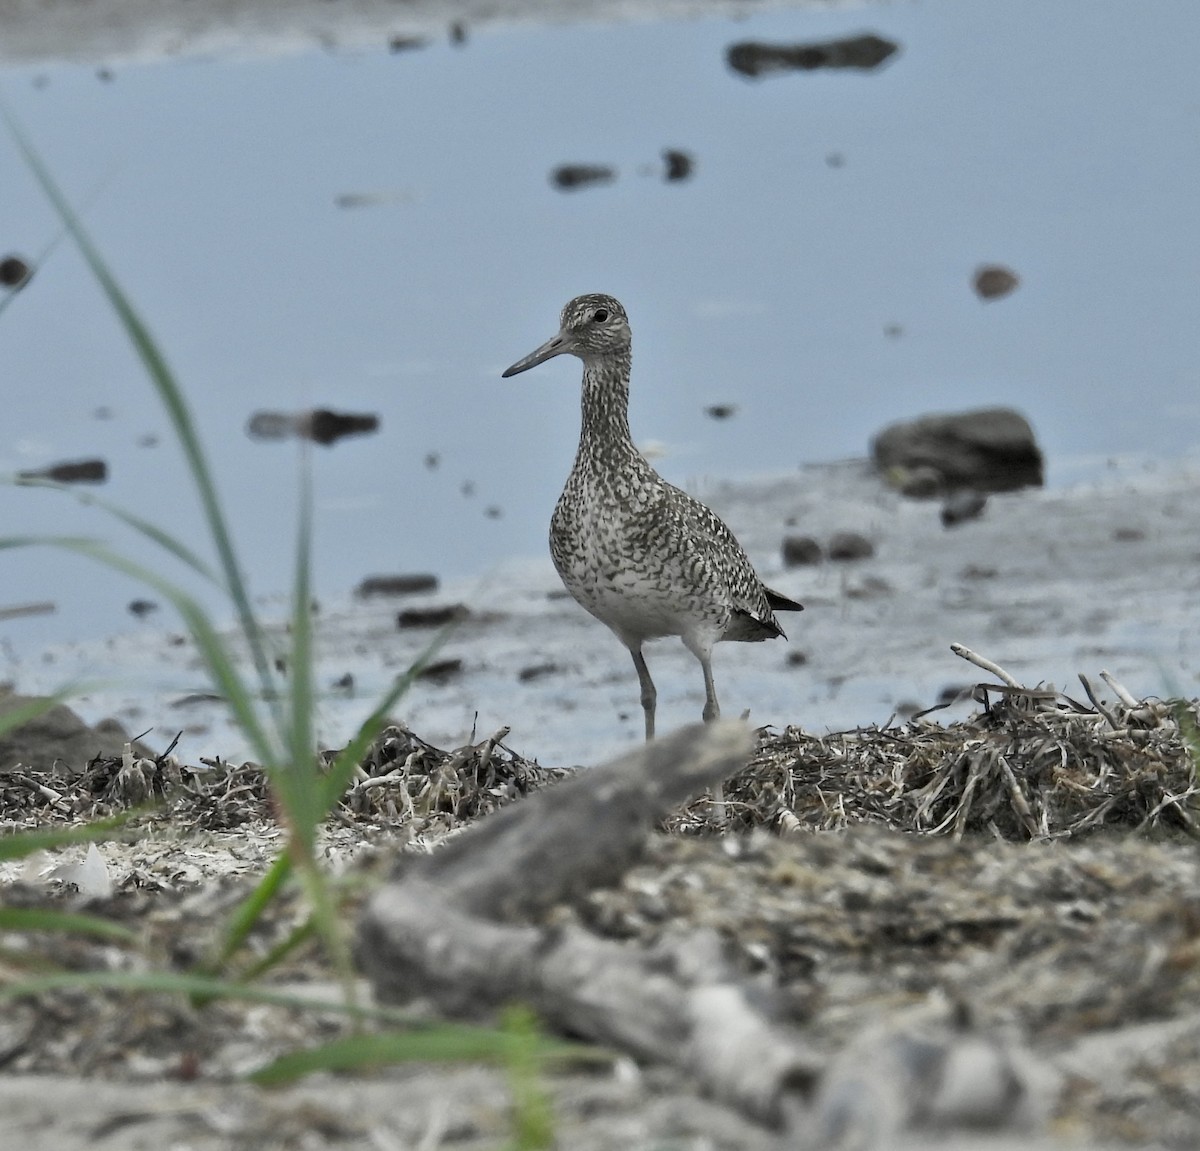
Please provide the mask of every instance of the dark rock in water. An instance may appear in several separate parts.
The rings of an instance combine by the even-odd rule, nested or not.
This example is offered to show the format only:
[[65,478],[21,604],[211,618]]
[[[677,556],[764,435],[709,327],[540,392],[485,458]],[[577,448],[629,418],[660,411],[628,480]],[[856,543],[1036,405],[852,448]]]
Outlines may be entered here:
[[417,673],[416,679],[442,683],[447,682],[461,674],[463,670],[463,661],[459,658],[448,658],[428,664]]
[[689,179],[693,173],[695,165],[693,157],[687,152],[677,149],[668,148],[663,150],[662,155],[665,167],[664,178],[665,182],[681,182]]
[[20,256],[10,255],[0,260],[0,286],[8,289],[15,290],[25,286],[34,273],[30,264]]
[[980,516],[986,506],[987,498],[985,494],[967,489],[961,489],[949,495],[941,509],[940,516],[943,526],[949,528]]
[[1015,290],[1020,284],[1020,277],[1009,268],[999,265],[983,265],[976,269],[973,279],[973,287],[980,298],[986,301],[1003,298]]
[[707,406],[704,410],[706,415],[713,419],[720,420],[728,419],[734,416],[738,410],[736,405],[730,404],[715,404]]
[[41,469],[19,472],[20,479],[44,479],[64,483],[105,483],[108,477],[107,463],[100,459],[89,459],[80,461],[64,462]]
[[536,681],[559,673],[561,669],[559,665],[551,662],[524,667],[518,673],[518,680],[523,683]]
[[400,629],[439,627],[455,621],[467,618],[470,609],[460,603],[427,608],[409,609],[401,611],[397,617],[397,624]]
[[[90,727],[69,707],[60,703],[0,736],[0,776],[20,765],[35,768],[59,766],[64,775],[78,774],[96,756],[107,758],[121,755],[130,737],[115,719],[106,719]],[[0,718],[37,702],[36,698],[0,691]],[[134,745],[138,754],[153,756],[153,752],[141,745]]]
[[605,184],[613,182],[616,178],[616,171],[613,167],[605,165],[575,164],[565,164],[557,167],[551,172],[550,179],[552,185],[561,190],[573,190],[597,184]]
[[255,412],[247,423],[247,434],[255,440],[277,440],[289,438],[306,439],[328,447],[340,439],[355,435],[376,433],[380,425],[379,416],[372,414],[342,413],[321,408],[294,414],[268,411]]
[[899,50],[896,43],[873,34],[863,35],[822,42],[791,44],[772,44],[750,41],[735,43],[726,50],[727,65],[738,74],[754,78],[773,73],[794,70],[813,70],[823,68],[847,68],[870,70],[877,68]]
[[437,576],[429,573],[369,576],[363,579],[355,590],[355,597],[360,598],[369,598],[377,596],[397,596],[438,590],[439,582]]
[[132,601],[128,605],[128,609],[131,614],[138,618],[143,618],[158,610],[159,605],[153,601],[138,598]]
[[1044,460],[1028,421],[1013,409],[993,408],[954,414],[937,414],[892,424],[879,433],[872,442],[873,461],[893,485],[903,491],[907,477],[917,468],[932,468],[940,475],[944,489],[970,488],[983,492],[1009,491],[1043,484]]
[[827,552],[830,559],[835,561],[844,562],[868,558],[874,555],[875,549],[871,541],[859,533],[853,532],[840,532],[834,534],[829,540]]
[[784,538],[782,545],[782,561],[786,567],[804,566],[820,563],[824,557],[824,552],[819,542],[810,536],[789,535]]

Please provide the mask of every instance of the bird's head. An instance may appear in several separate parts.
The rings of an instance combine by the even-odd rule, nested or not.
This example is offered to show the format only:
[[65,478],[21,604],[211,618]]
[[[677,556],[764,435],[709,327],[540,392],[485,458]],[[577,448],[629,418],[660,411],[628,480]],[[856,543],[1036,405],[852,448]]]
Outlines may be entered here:
[[571,300],[562,310],[558,334],[502,373],[504,379],[520,373],[558,355],[571,354],[587,361],[628,352],[631,340],[628,319],[623,307],[614,297],[603,294],[586,294]]

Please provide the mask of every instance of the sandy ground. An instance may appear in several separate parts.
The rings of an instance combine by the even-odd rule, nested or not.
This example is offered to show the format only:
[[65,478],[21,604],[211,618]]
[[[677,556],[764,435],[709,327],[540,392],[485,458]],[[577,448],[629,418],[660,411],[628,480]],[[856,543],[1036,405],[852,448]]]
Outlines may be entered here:
[[[781,996],[786,1020],[834,1062],[880,1023],[944,1004],[1027,1055],[1020,1072],[1035,1110],[1020,1146],[1193,1147],[1200,1139],[1195,893],[1200,887],[1194,844],[1165,827],[1015,845],[972,831],[961,841],[852,825],[846,830],[740,840],[658,836],[649,859],[612,891],[597,891],[567,912],[596,932],[650,947],[666,932],[716,931],[744,975]],[[818,731],[876,721],[987,677],[948,652],[954,639],[986,653],[1030,686],[1048,678],[1069,689],[1074,673],[1109,669],[1137,695],[1194,694],[1198,470],[1130,468],[1090,487],[993,497],[981,519],[947,531],[935,505],[902,501],[856,463],[701,491],[733,524],[772,583],[808,605],[792,623],[792,645],[724,645],[717,672],[727,713],[748,706],[755,720]],[[260,1092],[237,1079],[275,1054],[330,1036],[332,1022],[263,1008],[191,1007],[163,997],[133,1004],[119,994],[52,993],[6,1007],[0,1032],[0,1146],[42,1148],[496,1147],[508,1139],[508,1089],[502,1072],[473,1068],[306,1081],[282,1092]],[[599,762],[612,748],[637,742],[640,720],[626,655],[604,629],[559,596],[549,564],[529,563],[425,599],[469,604],[471,613],[440,654],[464,661],[448,682],[420,684],[399,710],[416,732],[452,747],[477,717],[480,736],[510,725],[509,745],[548,763]],[[195,796],[147,822],[137,836],[101,848],[108,894],[89,907],[139,930],[136,949],[76,942],[53,945],[54,961],[72,967],[161,965],[186,969],[281,843],[265,802],[227,824]],[[616,1070],[548,1076],[562,1147],[761,1149],[780,1146],[776,1136],[701,1098],[681,1073],[622,1064]],[[87,701],[136,727],[187,728],[179,751],[186,764],[234,744],[211,704],[178,705],[174,691],[202,685],[187,645],[145,630],[15,670],[23,691],[99,660],[132,683]],[[409,662],[431,633],[395,628],[404,600],[325,606],[320,613],[322,682],[352,673],[358,695],[325,700],[326,741],[334,744],[380,686]],[[395,806],[344,815],[330,827],[324,849],[331,868],[349,876],[412,838],[416,828]],[[71,902],[70,883],[84,877],[79,853],[7,869],[7,903]],[[782,535],[795,529],[819,539],[850,528],[873,540],[873,558],[785,570],[777,559]],[[702,695],[691,657],[666,643],[650,657],[660,683],[664,728],[695,717]],[[274,976],[277,984],[333,994],[319,954],[299,954]],[[255,946],[266,948],[296,921],[294,894],[272,911]],[[1012,1146],[1013,1132],[1001,1129],[975,1143],[957,1133],[941,1146]],[[884,1138],[878,1147],[939,1146],[934,1136]],[[522,680],[521,669],[550,664],[556,670]],[[19,950],[48,944],[9,936]],[[27,782],[2,793],[29,799]]]

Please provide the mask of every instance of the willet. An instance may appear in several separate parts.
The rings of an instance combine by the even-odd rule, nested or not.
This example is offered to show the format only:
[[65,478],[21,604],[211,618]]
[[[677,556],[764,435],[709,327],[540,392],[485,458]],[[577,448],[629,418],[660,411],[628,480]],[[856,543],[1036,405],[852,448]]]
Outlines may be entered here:
[[712,647],[721,640],[758,641],[785,635],[773,612],[803,610],[801,605],[765,587],[732,532],[712,510],[661,478],[633,444],[628,422],[632,335],[625,310],[614,297],[591,293],[572,300],[562,309],[559,334],[503,372],[505,379],[565,353],[583,360],[581,436],[575,461],[550,522],[550,545],[553,561],[568,591],[580,605],[611,629],[631,653],[639,680],[647,740],[655,735],[656,690],[642,653],[643,643],[652,638],[678,636],[701,664],[705,688],[704,721],[715,720],[720,715],[711,666]]

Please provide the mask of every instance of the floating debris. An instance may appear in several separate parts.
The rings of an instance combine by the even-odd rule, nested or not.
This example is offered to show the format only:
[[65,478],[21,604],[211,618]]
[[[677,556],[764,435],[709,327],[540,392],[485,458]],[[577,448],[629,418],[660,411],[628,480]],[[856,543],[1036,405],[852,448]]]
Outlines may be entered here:
[[334,197],[334,203],[337,208],[346,210],[390,204],[401,204],[412,203],[415,198],[411,191],[403,189],[368,192],[352,192],[340,193]]
[[265,411],[253,414],[247,424],[247,434],[253,439],[262,441],[295,438],[305,439],[328,447],[340,439],[351,436],[376,433],[380,425],[379,416],[372,414],[339,413],[328,409],[313,409],[295,414]]
[[394,35],[388,39],[388,49],[390,53],[395,54],[416,50],[426,47],[429,43],[426,39],[414,36]]
[[42,469],[23,471],[17,474],[21,480],[49,480],[64,484],[75,483],[105,483],[108,477],[108,469],[106,461],[99,459],[86,460],[57,463]]
[[25,286],[32,276],[33,270],[29,263],[23,258],[17,255],[10,255],[0,260],[0,285],[11,290],[16,290]]
[[872,70],[880,66],[898,51],[899,46],[894,42],[873,34],[864,34],[859,36],[822,42],[791,44],[772,44],[750,41],[735,43],[727,49],[726,58],[728,66],[737,73],[752,78],[791,70],[842,69]]
[[413,573],[411,574],[383,575],[370,576],[363,579],[355,590],[355,597],[362,599],[383,596],[396,596],[435,591],[439,585],[438,577],[430,573]]
[[594,185],[612,183],[618,176],[614,167],[603,165],[579,164],[564,164],[553,169],[550,175],[550,183],[560,190],[575,190]]
[[6,607],[0,607],[0,621],[55,613],[57,609],[55,602],[51,601],[37,601],[21,604],[13,605]]
[[1003,298],[1015,290],[1020,285],[1020,278],[1013,270],[1001,265],[982,265],[976,269],[972,282],[975,292],[985,301]]
[[695,160],[688,152],[678,149],[668,148],[663,150],[662,155],[665,167],[664,180],[669,183],[686,181],[693,175],[695,167]]

